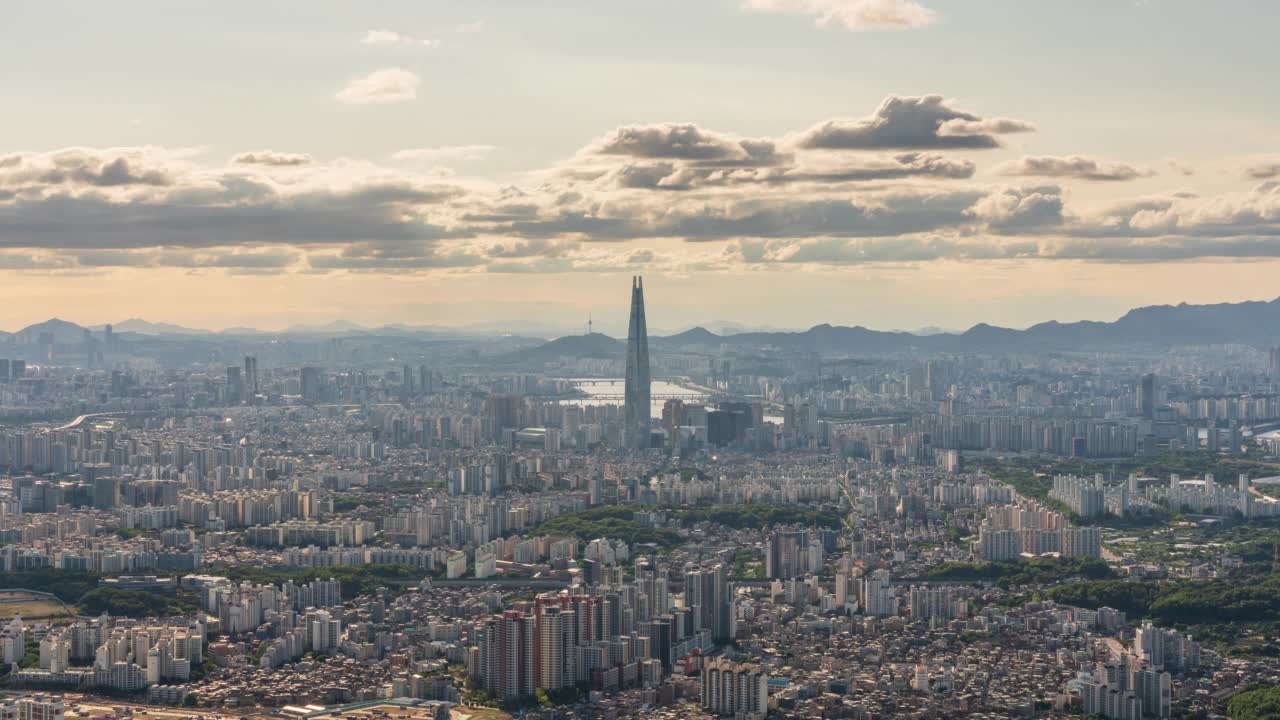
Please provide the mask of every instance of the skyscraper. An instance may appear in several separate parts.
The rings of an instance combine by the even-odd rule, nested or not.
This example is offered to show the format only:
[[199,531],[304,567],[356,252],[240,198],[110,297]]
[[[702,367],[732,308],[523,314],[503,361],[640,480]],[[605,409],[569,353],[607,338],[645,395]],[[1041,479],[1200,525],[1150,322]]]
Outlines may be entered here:
[[322,376],[319,368],[307,366],[300,369],[300,389],[302,398],[304,402],[319,402],[321,394],[321,386]]
[[1138,403],[1141,416],[1146,419],[1152,419],[1154,416],[1154,411],[1156,403],[1156,376],[1153,374],[1147,374],[1141,377],[1138,389]]
[[244,380],[239,366],[226,366],[226,403],[230,405],[242,403],[244,396]]
[[245,356],[244,361],[244,372],[243,376],[245,385],[245,390],[248,396],[246,400],[252,403],[252,398],[258,394],[260,390],[257,360],[256,356]]
[[625,424],[624,431],[624,444],[632,449],[645,449],[649,446],[651,402],[650,397],[650,373],[642,278],[636,275],[633,280],[627,346],[624,403]]

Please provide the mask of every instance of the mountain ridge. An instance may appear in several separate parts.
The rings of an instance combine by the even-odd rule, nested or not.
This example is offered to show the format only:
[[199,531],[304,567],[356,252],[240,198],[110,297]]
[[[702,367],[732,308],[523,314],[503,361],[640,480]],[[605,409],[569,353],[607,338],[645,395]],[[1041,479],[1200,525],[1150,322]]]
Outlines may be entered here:
[[[710,350],[723,346],[741,349],[779,347],[801,352],[882,354],[909,351],[940,352],[991,352],[1097,350],[1126,347],[1161,347],[1234,343],[1262,345],[1280,344],[1280,298],[1235,303],[1155,305],[1132,308],[1114,321],[1085,320],[1072,322],[1045,321],[1020,330],[980,322],[961,332],[916,333],[899,330],[874,330],[861,325],[846,326],[818,323],[805,330],[760,330],[719,334],[699,325],[669,336],[650,336],[650,346],[659,351]],[[378,334],[427,335],[471,334],[466,329],[390,324],[375,328],[340,319],[320,325],[296,325],[281,331],[266,331],[241,326],[214,332],[133,317],[114,325],[115,331],[150,337],[192,338],[237,335],[326,335]],[[598,332],[557,337],[519,353],[525,361],[563,357],[610,359],[622,356],[626,342]],[[50,332],[58,343],[80,342],[86,330],[100,334],[104,325],[87,327],[55,317],[12,332],[0,332],[0,339],[29,343]]]

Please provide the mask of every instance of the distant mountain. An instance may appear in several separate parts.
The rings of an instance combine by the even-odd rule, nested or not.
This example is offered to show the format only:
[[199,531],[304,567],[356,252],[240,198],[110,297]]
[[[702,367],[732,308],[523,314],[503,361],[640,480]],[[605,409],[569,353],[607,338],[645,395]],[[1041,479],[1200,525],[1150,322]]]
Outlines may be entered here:
[[[161,322],[153,322],[138,318],[132,318],[113,324],[113,333],[130,332],[148,336],[164,335],[192,335],[209,334],[209,330],[195,329],[174,324]],[[106,326],[95,326],[92,330],[99,331],[104,330]]]
[[621,359],[625,352],[625,342],[600,333],[592,333],[587,335],[565,336],[529,349],[523,349],[509,355],[506,359],[513,362],[532,363],[542,363],[562,358]]
[[[650,348],[663,352],[713,352],[724,346],[747,351],[769,349],[837,355],[876,355],[903,352],[1026,352],[1131,349],[1157,350],[1177,346],[1221,344],[1280,345],[1280,297],[1275,300],[1201,305],[1163,305],[1135,308],[1113,322],[1084,321],[1068,323],[1050,321],[1020,330],[980,323],[962,332],[939,332],[933,327],[917,333],[820,324],[803,331],[760,330],[718,333],[701,326],[671,335],[650,335]],[[197,336],[230,337],[269,334],[414,336],[421,340],[460,338],[495,340],[494,356],[509,361],[538,363],[565,357],[622,359],[626,342],[601,333],[565,336],[538,345],[540,332],[550,326],[500,324],[489,326],[442,327],[393,324],[372,329],[344,319],[317,325],[298,325],[270,333],[247,327],[226,328],[218,333],[134,318],[113,325],[115,332],[131,334],[137,338],[181,335],[194,340]],[[86,327],[56,318],[9,333],[0,332],[0,340],[21,344],[36,343],[42,334],[51,333],[58,344],[79,343]],[[514,352],[508,350],[519,345],[533,345]],[[101,326],[91,328],[100,338]]]
[[[668,351],[710,349],[725,345],[743,350],[771,348],[827,354],[885,354],[901,352],[1023,352],[1128,349],[1161,349],[1176,346],[1223,344],[1280,345],[1280,298],[1267,302],[1260,301],[1203,305],[1152,306],[1134,309],[1114,322],[1081,321],[1072,323],[1044,322],[1021,331],[980,323],[961,333],[918,334],[823,324],[798,332],[750,332],[720,335],[699,327],[668,337],[650,336],[650,348]],[[598,335],[563,337],[521,354],[531,361],[567,356],[622,358],[625,342]],[[593,355],[579,351],[590,349]]]
[[345,320],[335,320],[327,323],[314,325],[293,325],[282,331],[283,334],[352,333],[366,332],[368,328],[353,322]]
[[702,327],[696,327],[675,335],[653,339],[665,346],[679,347],[696,346],[716,346],[722,342],[723,337]]
[[82,341],[86,328],[74,323],[54,318],[44,322],[31,325],[24,328],[14,334],[20,342],[38,342],[41,335],[48,333],[52,334],[55,343],[69,343]]

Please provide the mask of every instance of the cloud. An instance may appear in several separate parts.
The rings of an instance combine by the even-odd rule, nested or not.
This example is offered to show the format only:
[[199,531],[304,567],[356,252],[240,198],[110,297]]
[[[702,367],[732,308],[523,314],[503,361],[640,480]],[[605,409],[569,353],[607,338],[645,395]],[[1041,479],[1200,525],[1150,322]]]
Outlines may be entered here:
[[1095,216],[1083,219],[1070,229],[1072,235],[1094,237],[1163,237],[1178,236],[1212,238],[1280,237],[1280,182],[1270,181],[1261,184],[1246,192],[1203,197],[1182,193],[1114,205]]
[[383,30],[368,30],[360,42],[367,45],[384,46],[405,45],[414,44],[415,40],[410,36],[391,30],[381,29]]
[[795,140],[797,146],[804,149],[849,150],[943,150],[988,149],[1001,147],[995,135],[1034,130],[1033,126],[1026,122],[1009,119],[984,120],[978,116],[952,109],[940,95],[916,97],[889,96],[870,118],[859,120],[845,119],[825,121],[800,134]]
[[784,156],[778,154],[775,142],[767,139],[746,139],[703,130],[692,124],[663,124],[643,126],[625,126],[616,129],[588,148],[588,152],[600,155],[615,155],[636,158],[685,160],[706,164],[711,163],[728,166],[752,166],[775,165],[785,160]]
[[509,259],[518,258],[541,257],[561,257],[580,247],[580,243],[569,241],[550,241],[543,239],[536,239],[514,242],[503,242],[497,243],[487,248],[486,253],[488,257]]
[[937,17],[935,12],[913,0],[745,0],[745,8],[767,12],[802,14],[814,17],[817,24],[822,27],[835,27],[854,32],[877,30],[891,30],[923,27],[934,23]]
[[1275,157],[1259,158],[1253,160],[1245,166],[1243,174],[1246,179],[1257,180],[1263,180],[1280,177],[1280,155]]
[[561,179],[592,184],[602,188],[667,191],[681,191],[720,187],[755,185],[761,187],[807,184],[837,184],[897,180],[912,178],[961,179],[973,177],[974,163],[935,152],[915,152],[851,154],[843,150],[815,147],[793,138],[745,138],[739,135],[703,128],[691,123],[664,123],[618,127],[585,147],[557,172]]
[[312,163],[313,159],[311,155],[303,153],[292,153],[265,150],[261,151],[245,152],[235,156],[231,161],[236,164],[259,165],[277,167],[289,167],[305,165]]
[[968,211],[971,216],[984,223],[990,231],[1004,233],[1043,230],[1061,225],[1064,220],[1064,201],[1057,185],[1025,188],[1003,188],[990,193],[975,203]]
[[109,148],[101,149],[74,147],[43,153],[17,153],[0,158],[0,191],[12,196],[28,196],[56,187],[77,191],[95,188],[137,190],[160,188],[172,185],[174,168],[184,153],[152,147],[134,148]]
[[[1280,257],[1280,181],[1264,181],[1247,191],[1204,196],[1180,192],[1117,199],[1105,207],[1076,207],[1058,184],[994,185],[975,179],[973,162],[950,151],[957,138],[987,148],[999,133],[1024,129],[1026,123],[963,114],[934,98],[891,98],[867,121],[843,121],[841,133],[750,137],[688,123],[625,124],[588,142],[558,165],[532,172],[519,187],[460,177],[443,180],[424,168],[439,160],[476,159],[496,149],[486,144],[407,148],[390,156],[402,165],[346,160],[321,161],[303,153],[259,149],[214,162],[192,149],[145,146],[0,153],[0,267],[17,272],[87,272],[114,267],[208,269],[242,273],[329,273],[626,272],[640,266],[672,272],[709,272],[732,262],[751,267],[1002,260],[1117,262],[1174,262],[1194,258]],[[1009,165],[1014,172],[1063,178],[1122,179],[1144,170],[1085,158],[1025,157]],[[900,151],[899,145],[942,144],[939,148]]]
[[400,161],[425,161],[458,160],[472,161],[481,159],[486,155],[496,150],[497,146],[481,144],[442,146],[404,149],[391,154],[392,159]]
[[1166,160],[1166,164],[1173,173],[1183,176],[1191,176],[1195,174],[1195,169],[1191,166],[1182,162],[1174,158],[1170,158]]
[[452,32],[462,34],[477,33],[482,31],[485,27],[485,20],[477,20],[458,24],[452,28]]
[[396,66],[375,71],[363,77],[353,80],[344,88],[335,95],[335,99],[345,104],[363,105],[368,104],[383,104],[403,102],[415,99],[417,87],[420,83],[419,77],[411,71]]
[[135,268],[156,267],[231,269],[280,270],[298,262],[302,254],[290,250],[274,249],[263,251],[243,251],[239,249],[213,249],[194,251],[187,249],[163,249],[130,251],[120,250],[93,250],[70,253],[66,256],[73,258],[80,267],[131,267]]
[[1019,159],[1005,164],[996,169],[997,173],[1009,176],[1030,176],[1071,178],[1095,181],[1126,181],[1149,176],[1153,174],[1151,170],[1121,163],[1104,162],[1080,156],[1024,156]]
[[485,258],[472,250],[462,249],[447,251],[429,243],[388,245],[376,243],[364,243],[345,247],[341,251],[333,253],[312,253],[307,256],[307,262],[313,270],[322,271],[343,270],[361,272],[396,272],[475,267],[485,263]]
[[[178,163],[155,148],[124,148],[97,150],[81,149],[24,155],[0,168],[0,248],[129,250],[159,247],[183,248],[341,245],[363,240],[431,241],[454,236],[448,228],[450,204],[464,195],[464,191],[423,175],[355,165],[300,166],[284,181],[259,173],[257,164],[216,171]],[[137,185],[123,182],[126,173],[112,169],[122,157],[139,159],[130,168]]]
[[747,185],[776,186],[807,183],[829,185],[926,177],[946,179],[962,179],[971,177],[975,169],[974,163],[934,154],[906,153],[888,157],[870,157],[852,161],[845,160],[811,159],[806,162],[778,167],[750,168],[728,168],[681,165],[669,162],[647,163],[627,163],[602,176],[603,185],[621,188],[659,190],[690,190],[703,188]]
[[404,46],[419,46],[432,47],[436,45],[435,41],[427,39],[418,39],[413,36],[392,30],[380,29],[380,30],[368,30],[361,40],[362,44],[385,47]]
[[1249,238],[1218,240],[1201,238],[1117,239],[1025,239],[1002,240],[986,238],[966,239],[936,236],[896,238],[821,238],[797,240],[737,241],[725,246],[724,259],[748,265],[775,265],[798,264],[837,266],[930,262],[944,260],[969,262],[999,260],[1076,261],[1108,263],[1157,263],[1204,259],[1227,259],[1257,257],[1280,257],[1280,240],[1273,238]]
[[677,238],[700,243],[747,237],[799,237],[815,235],[856,236],[893,236],[968,225],[974,220],[967,210],[984,194],[972,191],[931,191],[905,190],[861,196],[756,196],[733,193],[709,199],[696,196],[672,200],[591,196],[543,205],[535,218],[500,222],[479,227],[481,234],[541,238],[567,238],[585,241],[612,242],[658,238]]
[[770,241],[762,243],[737,243],[727,246],[726,252],[731,257],[739,257],[746,264],[778,264],[858,265],[880,263],[903,263],[924,262],[944,259],[957,260],[984,260],[1035,257],[1038,251],[1036,243],[1026,241],[998,242],[979,240],[964,240],[934,236],[886,239],[846,238],[821,238],[792,241]]

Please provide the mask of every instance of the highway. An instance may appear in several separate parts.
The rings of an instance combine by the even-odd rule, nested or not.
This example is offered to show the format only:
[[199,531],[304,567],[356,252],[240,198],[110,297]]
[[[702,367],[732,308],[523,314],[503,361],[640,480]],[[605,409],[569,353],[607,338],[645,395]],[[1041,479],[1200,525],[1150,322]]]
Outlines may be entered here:
[[55,429],[60,431],[73,429],[78,427],[86,421],[92,418],[105,417],[113,417],[127,415],[127,412],[103,412],[99,413],[93,413],[80,415],[71,422]]

